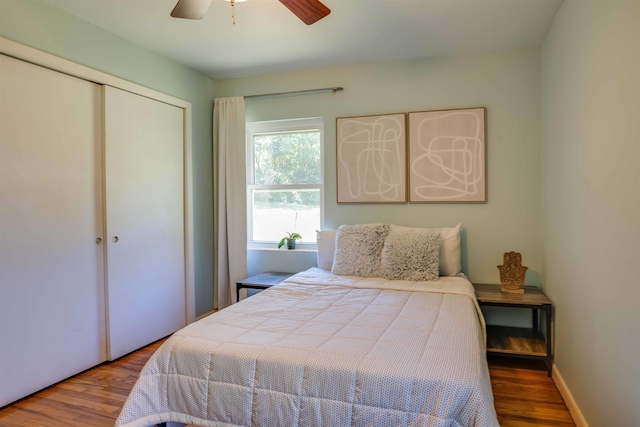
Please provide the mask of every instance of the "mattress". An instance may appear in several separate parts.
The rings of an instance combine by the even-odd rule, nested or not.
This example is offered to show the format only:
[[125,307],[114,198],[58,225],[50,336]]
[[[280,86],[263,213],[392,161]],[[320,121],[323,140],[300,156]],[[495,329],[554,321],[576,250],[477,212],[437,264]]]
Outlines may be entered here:
[[464,278],[444,277],[432,282],[395,281],[332,275],[321,269],[311,269],[295,275],[278,285],[190,325],[172,335],[147,362],[116,423],[120,427],[144,427],[163,422],[192,424],[202,427],[243,426],[498,426],[485,355],[484,323],[472,285]]

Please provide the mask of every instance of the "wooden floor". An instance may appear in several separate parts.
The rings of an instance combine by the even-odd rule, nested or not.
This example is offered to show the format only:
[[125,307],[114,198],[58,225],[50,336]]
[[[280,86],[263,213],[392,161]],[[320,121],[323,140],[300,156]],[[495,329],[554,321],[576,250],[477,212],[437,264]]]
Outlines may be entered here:
[[562,427],[575,426],[566,406],[553,380],[548,376],[544,362],[537,360],[525,360],[506,357],[490,356],[489,364],[492,388],[494,396],[494,403],[500,425],[506,427],[553,426]]
[[[112,427],[125,400],[145,362],[162,342],[158,342],[113,362],[104,364],[80,374],[12,404],[0,409],[0,427]],[[554,383],[547,375],[543,365],[528,361],[520,361],[508,358],[490,358],[490,371],[496,409],[501,426],[508,427],[553,426],[575,426]]]

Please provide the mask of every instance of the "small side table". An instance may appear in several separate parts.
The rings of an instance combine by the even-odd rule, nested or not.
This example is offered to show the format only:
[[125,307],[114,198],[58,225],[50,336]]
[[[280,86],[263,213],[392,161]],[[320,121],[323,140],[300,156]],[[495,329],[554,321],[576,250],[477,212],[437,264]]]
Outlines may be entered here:
[[278,284],[294,274],[293,273],[273,272],[266,272],[246,278],[236,283],[237,302],[240,302],[240,289],[244,288],[253,289],[265,289]]
[[[487,353],[505,356],[535,359],[541,359],[545,361],[547,368],[548,376],[551,376],[553,357],[552,353],[551,336],[552,303],[541,290],[535,287],[524,287],[525,294],[502,293],[500,285],[490,284],[474,284],[477,299],[480,306],[493,306],[532,309],[532,328],[510,327],[487,325]],[[545,316],[546,336],[539,330],[539,310],[544,312]]]

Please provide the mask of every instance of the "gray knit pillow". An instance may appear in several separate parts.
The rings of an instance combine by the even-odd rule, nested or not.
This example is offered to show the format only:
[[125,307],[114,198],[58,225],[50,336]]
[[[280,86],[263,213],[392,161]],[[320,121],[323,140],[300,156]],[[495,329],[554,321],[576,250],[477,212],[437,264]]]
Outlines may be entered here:
[[439,279],[439,258],[441,238],[439,233],[435,232],[391,232],[387,237],[381,253],[381,273],[383,278],[398,280],[425,281]]
[[380,277],[381,253],[386,238],[389,231],[389,224],[361,224],[357,225],[343,225],[338,228],[336,236],[336,247],[332,269],[332,274],[338,275],[372,277]]

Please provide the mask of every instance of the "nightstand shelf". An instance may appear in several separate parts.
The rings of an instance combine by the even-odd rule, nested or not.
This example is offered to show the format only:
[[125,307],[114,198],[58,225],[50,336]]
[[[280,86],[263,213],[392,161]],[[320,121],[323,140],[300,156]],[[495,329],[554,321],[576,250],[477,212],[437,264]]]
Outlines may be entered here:
[[488,325],[487,328],[487,345],[489,353],[497,353],[539,357],[546,357],[546,343],[542,333],[531,328],[520,328]]
[[[553,358],[551,342],[551,328],[552,302],[536,287],[525,287],[525,294],[501,293],[501,285],[485,284],[474,284],[477,299],[480,306],[492,306],[531,309],[532,313],[532,328],[524,328],[487,325],[487,353],[504,356],[537,359],[545,360],[548,374],[550,377]],[[545,314],[545,335],[539,328],[539,310]]]

